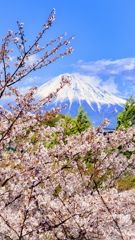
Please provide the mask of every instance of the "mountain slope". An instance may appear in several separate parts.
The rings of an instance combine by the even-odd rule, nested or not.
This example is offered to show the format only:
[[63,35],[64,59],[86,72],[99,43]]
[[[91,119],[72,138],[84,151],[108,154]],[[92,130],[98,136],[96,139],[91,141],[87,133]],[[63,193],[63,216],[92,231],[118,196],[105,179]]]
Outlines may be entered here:
[[[76,74],[64,74],[71,77],[71,84],[69,85],[64,86],[64,88],[59,91],[57,95],[52,101],[50,105],[52,106],[53,105],[58,106],[65,103],[68,105],[67,108],[66,112],[70,113],[71,115],[75,115],[76,110],[78,109],[79,105],[81,105],[84,107],[85,111],[87,111],[90,116],[94,114],[98,118],[98,114],[100,117],[100,122],[101,120],[101,113],[106,113],[109,115],[113,111],[115,107],[121,110],[125,104],[125,100],[116,96],[115,95],[103,90],[99,87],[95,86],[90,82],[82,75],[78,74],[74,73]],[[61,75],[59,75],[59,76],[47,82],[41,86],[39,88],[37,94],[37,98],[41,98],[46,96],[50,93],[55,91],[58,86],[60,86]],[[94,118],[93,121],[95,121]]]
[[[71,106],[71,104],[75,101],[79,101],[77,102],[81,103],[81,101],[86,101],[89,106],[93,109],[92,104],[96,102],[99,111],[100,111],[101,105],[106,104],[108,105],[113,104],[113,105],[117,104],[122,107],[124,103],[125,105],[125,100],[114,95],[106,91],[102,91],[99,87],[93,86],[84,79],[82,75],[76,74],[64,74],[71,77],[71,84],[66,86],[62,89],[60,91],[57,96],[53,101],[53,103],[55,103],[69,101]],[[44,97],[48,95],[50,93],[56,90],[56,89],[60,84],[61,76],[63,75],[59,75],[59,76],[44,84],[40,87],[39,87],[37,95],[39,97]]]

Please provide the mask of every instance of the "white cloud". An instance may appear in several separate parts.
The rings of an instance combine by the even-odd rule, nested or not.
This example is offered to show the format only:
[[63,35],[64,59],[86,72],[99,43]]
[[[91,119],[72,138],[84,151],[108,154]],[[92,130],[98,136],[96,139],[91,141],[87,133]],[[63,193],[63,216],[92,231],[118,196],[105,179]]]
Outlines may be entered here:
[[101,76],[112,75],[116,76],[119,75],[125,75],[130,76],[135,69],[135,58],[123,58],[125,59],[109,60],[101,60],[90,62],[85,62],[81,60],[78,61],[76,65],[74,65],[80,72],[85,73],[92,75],[97,75]]
[[135,90],[135,58],[122,58],[124,59],[111,60],[107,60],[105,59],[96,61],[86,62],[82,60],[79,60],[76,65],[73,66],[77,69],[78,73],[89,76],[89,77],[94,79],[95,76],[95,84],[97,81],[100,86],[104,90],[110,91],[112,93],[122,97],[126,97],[126,98],[134,94]]
[[92,85],[97,86],[99,86],[101,84],[102,80],[102,79],[97,76],[90,76],[77,73],[74,73],[81,77],[84,77],[82,78],[86,81],[84,82],[90,83],[91,81]]
[[104,82],[102,82],[101,88],[106,91],[107,91],[113,94],[117,94],[116,95],[120,93],[118,89],[118,87],[114,81],[114,79],[112,76],[111,78]]
[[27,62],[28,64],[32,64],[38,61],[39,60],[39,56],[36,54],[30,56],[28,61]]
[[118,89],[118,85],[115,82],[115,78],[113,77],[108,78],[106,81],[104,81],[100,78],[97,76],[93,76],[83,75],[78,73],[74,73],[78,75],[78,77],[83,78],[84,81],[88,83],[92,83],[90,84],[96,87],[99,87],[101,89],[116,95],[119,95],[120,93]]
[[35,77],[26,77],[24,81],[23,82],[24,86],[25,85],[31,84],[34,85],[32,84],[39,85],[39,82],[41,85],[42,78],[38,76],[33,76]]
[[19,90],[22,94],[26,94],[32,86],[29,86],[25,87],[20,87]]

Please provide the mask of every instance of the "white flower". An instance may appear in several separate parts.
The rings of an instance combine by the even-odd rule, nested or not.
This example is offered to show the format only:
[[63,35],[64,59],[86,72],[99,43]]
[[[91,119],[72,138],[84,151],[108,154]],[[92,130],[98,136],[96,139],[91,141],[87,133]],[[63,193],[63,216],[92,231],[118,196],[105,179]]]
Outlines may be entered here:
[[12,35],[13,31],[12,30],[8,30],[8,34],[11,35]]
[[7,61],[11,61],[13,59],[9,56],[7,56]]
[[17,37],[15,38],[14,39],[14,43],[18,43],[19,42],[19,38]]
[[20,49],[23,49],[24,47],[21,43],[19,46]]
[[50,15],[48,19],[49,24],[50,23],[54,21],[55,19],[56,18],[52,15]]
[[20,22],[22,23],[19,23],[19,27],[22,28],[23,28],[24,23]]

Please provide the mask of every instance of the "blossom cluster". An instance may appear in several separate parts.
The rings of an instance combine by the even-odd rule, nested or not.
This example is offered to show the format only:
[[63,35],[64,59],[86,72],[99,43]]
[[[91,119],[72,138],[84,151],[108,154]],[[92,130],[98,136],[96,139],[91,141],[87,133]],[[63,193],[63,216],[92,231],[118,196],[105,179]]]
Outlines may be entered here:
[[[89,239],[93,238],[100,239],[135,239],[134,226],[134,220],[135,202],[134,198],[135,190],[131,189],[123,191],[119,191],[118,186],[118,179],[124,177],[125,173],[134,175],[135,156],[134,152],[129,159],[123,153],[128,151],[133,152],[135,148],[134,136],[135,134],[135,129],[131,128],[127,131],[118,130],[110,136],[110,143],[107,142],[107,137],[97,131],[92,127],[80,134],[64,137],[62,126],[54,128],[44,125],[39,125],[39,119],[33,114],[28,113],[18,119],[8,134],[8,138],[2,139],[0,155],[1,161],[1,180],[0,197],[1,221],[0,233],[3,240],[7,235],[12,239],[28,239],[45,239],[43,237],[55,239]],[[58,137],[59,143],[50,148],[46,148],[46,143],[52,140],[54,132]],[[122,153],[119,149],[119,146],[123,147]],[[13,147],[8,151],[7,146]],[[8,118],[10,113],[7,113]]]

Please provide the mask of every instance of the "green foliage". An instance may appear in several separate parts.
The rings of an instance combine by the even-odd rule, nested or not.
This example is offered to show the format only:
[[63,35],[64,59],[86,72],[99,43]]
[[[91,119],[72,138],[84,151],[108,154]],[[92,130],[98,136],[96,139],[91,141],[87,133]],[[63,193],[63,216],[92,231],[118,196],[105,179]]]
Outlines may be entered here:
[[55,126],[61,119],[65,119],[65,115],[63,114],[56,114],[58,115],[54,114],[50,117],[50,119],[44,121],[44,125],[50,126],[51,127],[55,127]]
[[91,175],[93,173],[94,169],[93,163],[92,160],[92,150],[90,149],[83,158],[86,165],[86,169],[85,172],[86,175]]
[[59,144],[58,140],[57,139],[58,134],[57,133],[53,133],[55,134],[52,134],[52,140],[50,141],[46,141],[48,142],[44,141],[44,145],[46,148],[50,148],[54,146],[55,145]]
[[[57,125],[62,125],[62,126],[64,130],[64,135],[69,135],[76,134],[80,133],[89,127],[90,127],[90,121],[83,109],[81,106],[78,110],[78,114],[75,119],[70,116],[67,116],[63,114],[53,114],[49,119],[45,120],[43,124],[42,123],[41,126],[42,128],[42,125],[46,125],[51,127],[55,127]],[[54,133],[53,135],[52,133],[52,139],[51,137],[50,141],[44,141],[44,146],[48,148],[50,148],[57,144],[59,144],[58,137],[58,133]],[[39,140],[40,136],[35,132],[33,132],[33,135],[31,138],[31,142],[34,143]],[[27,135],[32,131],[34,130],[33,129],[32,127],[28,129],[26,133]],[[66,142],[65,143],[66,145]]]
[[118,191],[124,191],[132,189],[130,188],[135,188],[135,176],[131,175],[129,175],[127,176],[119,179],[115,182],[115,186],[116,184],[118,188]]
[[59,183],[57,187],[56,185],[56,187],[53,194],[54,197],[58,197],[60,192],[61,192],[62,188],[60,184]]
[[125,105],[125,106],[124,110],[120,113],[118,114],[117,119],[117,123],[116,127],[117,129],[121,127],[129,128],[130,127],[134,125],[135,125],[135,99],[131,96],[127,101]]
[[77,132],[76,127],[76,123],[75,119],[70,116],[65,116],[65,118],[62,124],[64,129],[64,135],[70,135],[78,133]]
[[105,184],[105,182],[107,181],[108,177],[109,179],[112,178],[113,174],[113,170],[108,168],[104,174],[104,171],[101,175],[101,171],[98,170],[96,166],[97,161],[98,163],[98,158],[96,159],[94,158],[93,160],[93,154],[92,150],[89,150],[84,157],[84,160],[86,165],[86,169],[84,173],[85,175],[89,175],[91,179],[91,182],[89,183],[89,187],[93,187],[91,188],[96,189],[95,187],[102,188],[102,189],[106,187]]
[[86,154],[84,158],[84,160],[86,164],[91,162],[92,158],[92,150],[90,149]]
[[132,154],[135,154],[135,150],[131,151],[124,151],[122,146],[121,144],[118,148],[119,153],[121,153],[127,157],[127,159],[130,159]]
[[78,114],[76,118],[75,117],[76,124],[76,128],[79,133],[83,132],[84,130],[90,127],[90,119],[88,117],[86,112],[84,112],[84,110],[81,106],[78,110]]
[[71,116],[65,116],[65,121],[63,125],[64,129],[64,131],[65,135],[69,135],[76,134],[83,132],[85,130],[90,127],[90,121],[89,117],[88,117],[86,112],[84,112],[84,110],[81,106],[78,110],[78,116],[77,114],[76,118],[72,118]]
[[62,126],[64,129],[64,135],[68,135],[77,134],[82,132],[88,128],[90,127],[90,120],[87,115],[87,114],[81,106],[78,110],[78,115],[74,118],[73,118],[69,115],[67,116],[63,114],[53,115],[50,119],[45,121],[44,124],[45,125],[50,125],[48,126],[53,127],[57,125],[62,125]]

